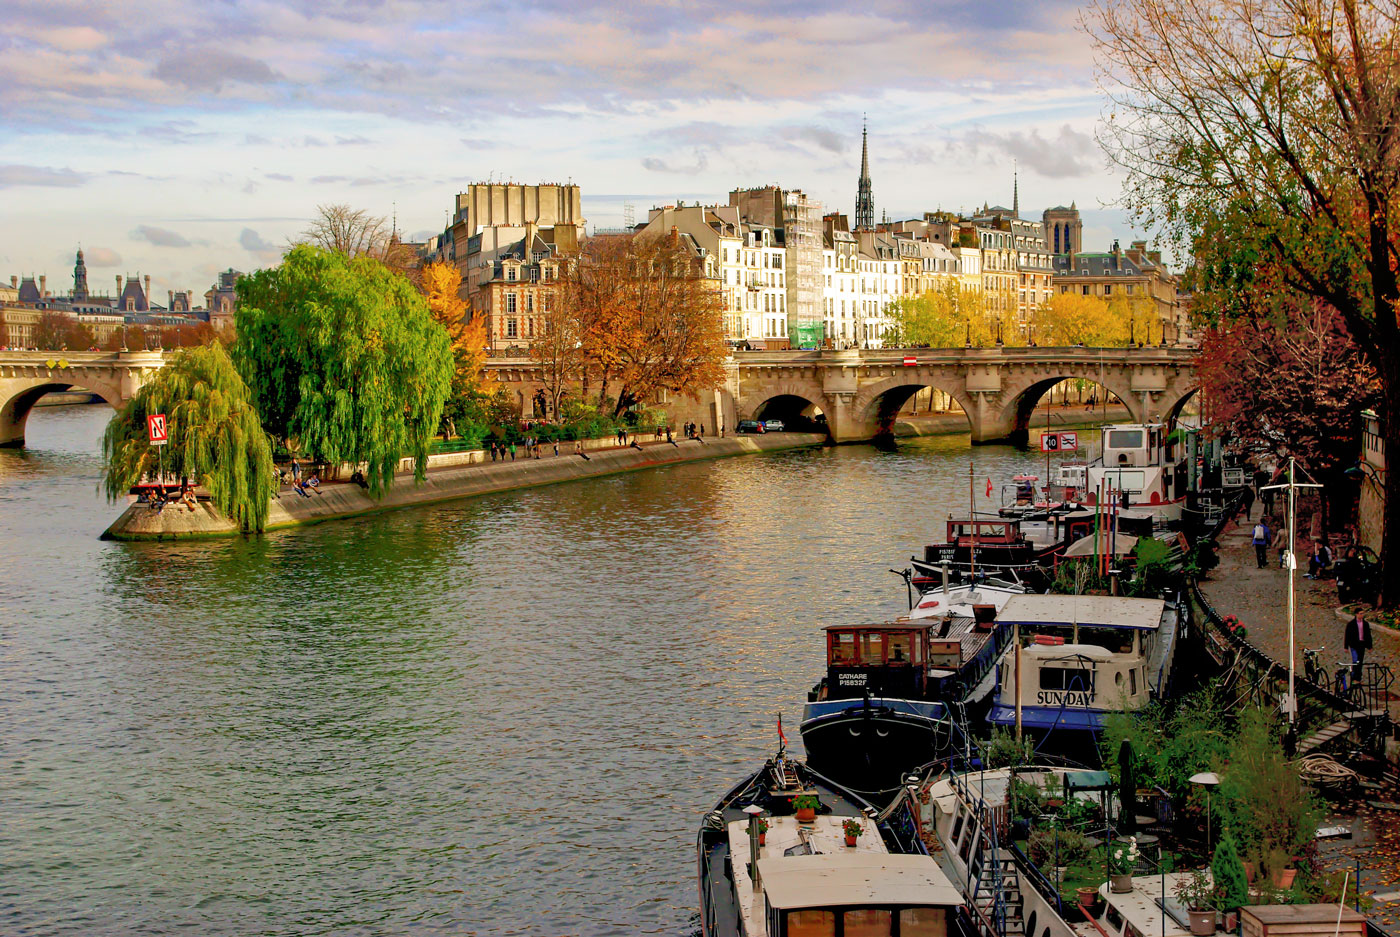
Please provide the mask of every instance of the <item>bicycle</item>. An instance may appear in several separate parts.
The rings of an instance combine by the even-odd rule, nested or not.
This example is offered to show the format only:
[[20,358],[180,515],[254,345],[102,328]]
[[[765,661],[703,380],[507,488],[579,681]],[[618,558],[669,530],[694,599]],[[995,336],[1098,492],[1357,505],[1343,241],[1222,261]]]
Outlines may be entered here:
[[1326,690],[1329,686],[1330,678],[1329,673],[1321,663],[1319,657],[1320,652],[1326,649],[1324,645],[1314,648],[1302,648],[1304,668],[1304,676],[1307,681]]

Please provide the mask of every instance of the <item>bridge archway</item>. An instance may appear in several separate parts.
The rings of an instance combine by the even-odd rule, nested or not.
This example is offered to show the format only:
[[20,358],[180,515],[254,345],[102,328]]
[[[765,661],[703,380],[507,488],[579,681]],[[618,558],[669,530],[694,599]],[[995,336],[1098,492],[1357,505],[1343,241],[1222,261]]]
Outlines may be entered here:
[[821,405],[820,399],[812,400],[797,394],[786,393],[775,395],[764,400],[755,406],[751,413],[751,418],[758,421],[777,420],[782,421],[788,431],[825,432],[826,414]]
[[[81,384],[59,380],[37,380],[27,386],[6,389],[0,386],[0,394],[7,395],[0,404],[0,446],[19,447],[24,445],[27,422],[33,408],[41,398],[51,393],[63,392],[79,387],[100,397],[115,410],[121,407],[122,399],[119,391],[100,382],[85,381]],[[0,385],[14,383],[7,381],[0,381]]]
[[1193,387],[1180,394],[1177,398],[1164,412],[1164,421],[1173,426],[1178,421],[1189,406],[1194,403],[1199,404],[1199,387]]
[[1139,422],[1143,419],[1141,401],[1126,383],[1112,377],[1096,374],[1066,373],[1029,379],[1018,386],[1004,389],[1001,396],[1005,402],[996,420],[1002,438],[1014,445],[1023,446],[1029,442],[1031,428],[1037,411],[1046,395],[1054,387],[1066,381],[1083,381],[1092,386],[1094,395],[1122,406],[1127,410],[1129,422]]
[[899,375],[877,382],[862,389],[855,399],[854,411],[857,423],[866,427],[870,438],[878,440],[893,439],[893,429],[899,413],[914,396],[926,388],[942,392],[961,410],[968,423],[969,430],[975,433],[974,401],[959,384],[932,375],[913,373],[908,375]]

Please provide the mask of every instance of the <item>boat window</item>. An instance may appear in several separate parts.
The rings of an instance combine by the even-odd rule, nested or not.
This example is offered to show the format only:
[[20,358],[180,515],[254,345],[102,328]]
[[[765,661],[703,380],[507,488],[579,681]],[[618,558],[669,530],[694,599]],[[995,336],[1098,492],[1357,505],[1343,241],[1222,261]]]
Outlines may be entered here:
[[1137,695],[1137,669],[1129,669],[1130,687],[1130,695]]
[[878,632],[861,634],[859,642],[860,652],[860,660],[865,665],[876,665],[884,663],[883,635]]
[[836,929],[835,911],[820,909],[802,909],[788,912],[786,919],[788,937],[835,937]]
[[1039,685],[1041,690],[1071,690],[1079,692],[1087,692],[1091,685],[1091,670],[1076,668],[1042,667],[1039,673]]
[[1125,937],[1143,937],[1142,933],[1130,923],[1128,923],[1125,932]]
[[1047,925],[1042,932],[1042,937],[1050,937],[1051,932],[1049,926]]
[[1115,684],[1120,686],[1123,682],[1123,674],[1120,670],[1115,673]]
[[966,836],[959,850],[959,854],[963,861],[967,862],[970,852],[972,843],[976,836],[976,824],[969,824],[969,828]]
[[1123,920],[1120,914],[1114,905],[1108,904],[1105,916],[1111,932],[1116,933],[1122,928]]
[[844,937],[890,937],[892,931],[893,911],[882,909],[854,909],[845,912],[843,923]]
[[1115,488],[1133,493],[1140,493],[1146,489],[1146,473],[1142,471],[1118,470],[1106,474],[1106,478]]
[[911,635],[907,633],[891,633],[888,639],[888,660],[892,663],[908,663],[912,660],[911,643]]
[[1113,430],[1108,433],[1108,447],[1115,449],[1127,449],[1144,448],[1143,430]]
[[959,808],[955,821],[951,836],[950,842],[955,846],[962,831],[966,814]]
[[899,913],[899,932],[902,937],[947,937],[947,912],[945,908],[937,907],[926,907],[901,909]]
[[912,646],[913,650],[913,659],[914,663],[918,664],[923,662],[924,658],[923,648],[924,644],[924,635],[916,632],[913,636]]
[[853,633],[845,632],[833,633],[831,647],[831,664],[855,662],[855,638]]
[[1027,933],[1033,935],[1035,929],[1037,918],[1037,912],[1033,909],[1030,913],[1027,924]]

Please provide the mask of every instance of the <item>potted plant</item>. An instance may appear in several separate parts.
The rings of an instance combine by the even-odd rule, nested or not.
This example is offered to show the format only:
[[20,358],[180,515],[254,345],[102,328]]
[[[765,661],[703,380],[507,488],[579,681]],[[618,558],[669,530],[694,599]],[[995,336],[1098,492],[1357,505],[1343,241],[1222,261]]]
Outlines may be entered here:
[[758,837],[760,846],[766,845],[766,834],[769,828],[769,824],[766,818],[759,817],[758,822]]
[[1139,853],[1135,837],[1123,842],[1115,843],[1110,851],[1110,880],[1112,892],[1116,894],[1126,894],[1133,891],[1132,877],[1138,865]]
[[819,804],[819,797],[815,794],[799,794],[792,801],[796,819],[800,823],[810,823],[814,822]]
[[847,819],[843,821],[842,827],[845,838],[845,843],[847,847],[855,847],[857,843],[857,838],[863,833],[863,828],[861,824],[854,819]]
[[1176,897],[1186,906],[1189,916],[1191,933],[1197,937],[1209,937],[1215,933],[1216,925],[1216,912],[1211,902],[1215,894],[1215,889],[1210,877],[1203,869],[1197,869],[1180,879],[1174,890]]
[[1081,886],[1076,889],[1077,893],[1078,903],[1082,908],[1089,908],[1093,906],[1097,897],[1097,890],[1091,886]]

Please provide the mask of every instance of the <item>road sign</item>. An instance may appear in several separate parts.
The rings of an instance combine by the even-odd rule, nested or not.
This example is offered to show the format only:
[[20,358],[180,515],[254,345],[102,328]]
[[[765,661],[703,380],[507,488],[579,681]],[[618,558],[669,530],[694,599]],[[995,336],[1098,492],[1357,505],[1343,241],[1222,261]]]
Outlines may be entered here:
[[904,356],[903,361],[903,366],[908,367],[913,367],[917,366],[917,358],[914,356]]
[[1077,432],[1046,432],[1041,434],[1040,451],[1045,452],[1073,451],[1078,448]]
[[168,444],[168,433],[165,414],[153,414],[148,416],[148,431],[150,443],[157,446],[162,446]]

